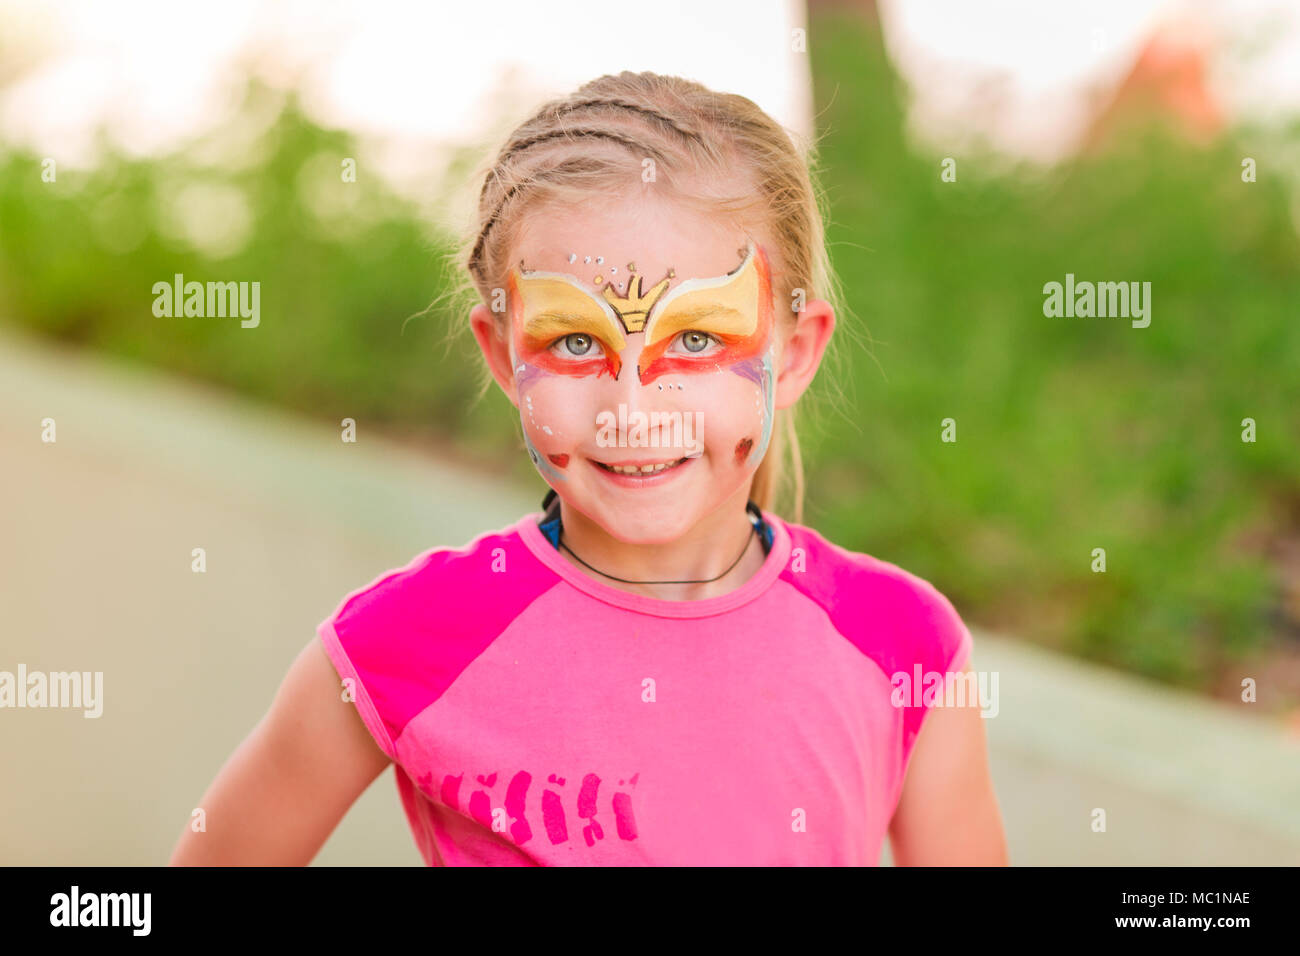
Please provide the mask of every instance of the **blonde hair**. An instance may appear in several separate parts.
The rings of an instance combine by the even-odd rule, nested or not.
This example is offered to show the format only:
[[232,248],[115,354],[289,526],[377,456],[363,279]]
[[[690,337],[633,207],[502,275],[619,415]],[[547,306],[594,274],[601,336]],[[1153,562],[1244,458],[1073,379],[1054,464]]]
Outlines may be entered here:
[[[788,302],[825,298],[839,311],[840,297],[826,250],[822,210],[825,201],[812,173],[812,145],[801,155],[790,134],[747,97],[717,92],[694,81],[647,72],[624,72],[591,80],[570,95],[545,103],[509,135],[497,154],[485,164],[476,217],[454,254],[469,272],[452,271],[468,283],[454,292],[492,302],[494,290],[502,290],[527,213],[552,203],[570,205],[642,182],[647,159],[653,162],[655,190],[666,189],[672,197],[710,216],[766,232],[775,244],[769,250],[775,303]],[[765,512],[777,510],[779,496],[788,490],[795,522],[802,521],[804,479],[793,407],[776,411],[769,447],[754,476],[750,496]],[[728,184],[739,180],[742,188],[731,194],[688,189],[687,183]]]

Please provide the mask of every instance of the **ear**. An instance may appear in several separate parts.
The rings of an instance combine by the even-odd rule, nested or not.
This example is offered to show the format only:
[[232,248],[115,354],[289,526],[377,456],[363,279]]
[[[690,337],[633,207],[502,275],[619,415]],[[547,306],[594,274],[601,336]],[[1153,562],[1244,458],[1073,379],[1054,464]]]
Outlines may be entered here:
[[514,405],[518,407],[513,368],[510,361],[507,319],[494,313],[483,303],[471,309],[470,320],[472,330],[495,381]]
[[794,329],[783,342],[778,357],[779,366],[774,397],[774,407],[779,409],[792,406],[810,385],[818,369],[835,327],[835,316],[832,306],[824,300],[813,300],[805,303],[802,311],[797,314]]

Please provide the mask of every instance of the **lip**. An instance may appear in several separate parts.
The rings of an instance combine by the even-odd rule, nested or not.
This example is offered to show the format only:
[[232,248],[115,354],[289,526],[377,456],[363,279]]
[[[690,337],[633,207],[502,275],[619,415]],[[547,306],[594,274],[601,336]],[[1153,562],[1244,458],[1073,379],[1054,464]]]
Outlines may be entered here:
[[[675,481],[699,456],[683,458],[680,464],[657,473],[637,476],[617,473],[601,468],[596,459],[586,459],[591,468],[603,478],[618,486],[629,488],[649,488]],[[605,463],[639,467],[662,463],[664,458],[611,462]]]
[[612,461],[589,459],[600,464],[611,465],[641,467],[649,465],[665,464],[690,456],[675,456],[671,458],[662,457],[656,458],[647,458]]

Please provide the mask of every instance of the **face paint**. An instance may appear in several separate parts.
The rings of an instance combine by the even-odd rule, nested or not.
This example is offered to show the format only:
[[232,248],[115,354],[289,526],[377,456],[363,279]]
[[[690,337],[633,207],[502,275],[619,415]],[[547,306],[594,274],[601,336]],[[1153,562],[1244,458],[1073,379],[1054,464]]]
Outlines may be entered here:
[[[613,309],[590,293],[573,277],[558,273],[532,272],[525,278],[513,269],[508,279],[507,301],[511,304],[511,326],[517,366],[520,361],[537,369],[576,377],[608,373],[617,379],[621,363],[619,355],[626,343]],[[580,337],[588,338],[591,357],[585,360],[570,347],[558,354],[555,345]]]
[[[645,324],[646,341],[638,363],[638,373],[644,385],[667,373],[691,374],[749,365],[764,354],[771,344],[774,309],[772,304],[769,266],[763,250],[751,243],[741,265],[729,275],[713,279],[688,279],[662,298]],[[700,332],[711,340],[698,352],[690,349],[670,351],[681,333]],[[755,371],[737,373],[755,378]]]
[[[751,243],[742,264],[727,276],[716,279],[690,279],[680,285],[661,301],[646,330],[647,342],[640,359],[642,381],[647,382],[665,373],[726,369],[755,383],[755,406],[762,419],[761,440],[737,464],[760,461],[769,444],[774,412],[774,398],[772,368],[774,314],[769,263],[762,248]],[[710,335],[717,343],[706,348],[707,354],[677,356],[669,350],[677,334],[688,329]]]
[[[633,387],[655,386],[654,395],[673,396],[666,408],[688,415],[707,407],[716,422],[726,417],[732,430],[747,427],[717,457],[729,466],[748,466],[762,459],[769,443],[773,417],[774,312],[769,262],[762,248],[750,241],[737,268],[719,278],[689,279],[669,290],[675,271],[647,289],[633,262],[629,262],[625,293],[610,282],[594,293],[577,277],[563,273],[512,269],[508,277],[509,343],[526,443],[533,462],[548,482],[563,481],[569,467],[591,467],[581,457],[574,461],[569,452],[588,453],[598,416],[611,414],[614,398],[627,396],[626,376],[634,376]],[[724,383],[735,376],[753,385],[751,399]],[[629,336],[639,336],[641,347],[633,365],[625,362]],[[735,423],[747,404],[752,410],[751,426]],[[656,407],[647,394],[639,400],[647,409]]]

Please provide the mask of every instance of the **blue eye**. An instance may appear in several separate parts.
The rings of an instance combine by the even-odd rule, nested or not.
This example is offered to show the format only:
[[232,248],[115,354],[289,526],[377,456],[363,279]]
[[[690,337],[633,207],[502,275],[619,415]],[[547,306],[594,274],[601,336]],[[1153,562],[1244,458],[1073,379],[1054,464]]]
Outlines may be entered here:
[[712,343],[716,341],[715,337],[707,333],[694,330],[688,330],[681,333],[679,340],[682,346],[687,352],[698,353],[705,351]]
[[599,349],[593,337],[584,333],[572,333],[556,341],[556,346],[562,345],[567,353],[573,356],[579,357],[587,355],[594,348]]

